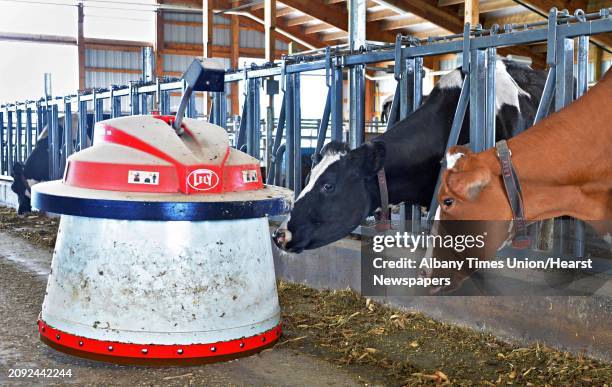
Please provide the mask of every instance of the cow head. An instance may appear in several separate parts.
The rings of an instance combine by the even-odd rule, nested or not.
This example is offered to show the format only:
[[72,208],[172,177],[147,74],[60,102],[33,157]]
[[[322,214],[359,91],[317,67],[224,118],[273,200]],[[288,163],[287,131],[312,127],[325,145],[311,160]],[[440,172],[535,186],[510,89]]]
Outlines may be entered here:
[[21,215],[32,211],[31,207],[30,196],[30,188],[24,174],[24,169],[23,164],[17,162],[13,164],[12,171],[13,182],[11,185],[11,190],[18,195],[18,214]]
[[[486,235],[484,248],[461,250],[444,248],[430,248],[427,253],[427,257],[434,257],[440,260],[463,260],[467,257],[489,258],[494,256],[497,250],[511,239],[512,216],[501,178],[494,165],[500,166],[493,151],[474,154],[465,146],[455,146],[447,154],[447,170],[443,172],[440,188],[437,195],[439,206],[437,211],[432,234],[445,237],[450,236],[454,238],[464,235]],[[436,269],[424,271],[421,276],[438,278],[451,277],[451,286],[433,289],[432,293],[449,292],[458,288],[473,272],[464,266],[464,270],[460,272]]]
[[283,224],[275,231],[273,238],[277,246],[285,250],[298,253],[306,249],[313,249],[341,239],[357,227],[365,217],[375,209],[378,196],[376,190],[372,191],[372,183],[376,178],[376,174],[384,165],[386,150],[384,143],[378,142],[369,142],[351,151],[345,143],[331,142],[321,150],[321,159],[311,172],[308,182],[296,201],[293,210]]

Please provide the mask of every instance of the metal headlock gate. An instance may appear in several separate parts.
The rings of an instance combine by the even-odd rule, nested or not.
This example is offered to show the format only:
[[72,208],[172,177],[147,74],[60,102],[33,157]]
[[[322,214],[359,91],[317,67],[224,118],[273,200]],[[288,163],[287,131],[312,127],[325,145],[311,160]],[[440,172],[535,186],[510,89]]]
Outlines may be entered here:
[[[153,97],[160,114],[170,114],[170,93],[174,91],[182,92],[186,86],[183,81],[163,82],[152,83],[131,83],[125,86],[112,86],[107,89],[98,89],[73,95],[4,105],[0,107],[0,177],[9,177],[12,173],[13,163],[25,161],[33,149],[36,139],[45,127],[48,127],[49,149],[49,174],[52,179],[62,178],[66,158],[75,152],[84,149],[88,146],[87,129],[87,115],[93,113],[93,123],[104,119],[104,100],[110,100],[110,117],[122,116],[122,97],[129,99],[130,114],[150,114]],[[194,119],[197,115],[195,107],[195,97],[193,94],[185,114]],[[73,138],[73,117],[76,113],[78,119],[77,138]],[[60,134],[60,120],[61,118],[64,129]],[[61,106],[64,117],[59,117]]]
[[[462,57],[461,70],[465,75],[446,149],[457,143],[468,104],[470,108],[470,146],[475,153],[495,145],[495,60],[498,47],[547,43],[547,78],[535,121],[545,118],[554,96],[557,111],[587,90],[589,36],[612,31],[610,8],[587,14],[579,9],[574,15],[552,8],[547,21],[525,24],[510,24],[484,29],[466,24],[463,33],[424,39],[398,35],[394,44],[369,43],[357,51],[348,50],[345,45],[310,51],[286,57],[279,63],[228,71],[225,76],[225,83],[244,81],[245,103],[235,146],[261,160],[260,90],[262,85],[279,76],[283,102],[274,136],[266,146],[271,156],[267,182],[278,185],[282,184],[281,163],[285,165],[285,186],[294,189],[296,196],[301,190],[301,153],[302,147],[300,77],[303,72],[325,70],[325,80],[328,89],[317,138],[316,153],[320,151],[326,139],[350,140],[352,148],[363,142],[365,121],[364,87],[355,87],[359,95],[350,96],[351,117],[348,136],[343,133],[343,71],[375,63],[392,61],[396,63],[394,75],[397,84],[387,127],[406,117],[421,105],[422,97],[423,57],[459,53]],[[147,114],[148,98],[155,96],[161,114],[169,113],[169,92],[185,88],[184,82],[158,83],[147,85],[132,85],[46,101],[19,103],[0,108],[0,127],[2,143],[0,147],[0,175],[10,174],[12,162],[25,159],[32,149],[34,135],[50,122],[50,166],[53,178],[60,178],[66,157],[75,151],[86,147],[86,112],[88,103],[92,103],[96,122],[102,118],[103,99],[110,99],[112,116],[120,114],[120,97],[129,96],[132,114]],[[65,140],[58,138],[58,107],[64,105],[66,128],[71,124],[72,105],[76,105],[79,118],[79,128],[76,149],[72,149],[69,130],[64,130]],[[227,113],[225,92],[212,94],[211,122],[225,127]],[[412,207],[412,231],[419,231],[423,223],[420,208]],[[435,212],[436,201],[433,197],[426,219],[430,220]],[[578,252],[584,249],[583,239],[578,235],[574,248]],[[355,71],[359,85],[365,81],[365,71]],[[192,99],[186,116],[195,117],[195,104]],[[574,71],[575,38],[577,42],[577,70]],[[266,84],[270,98],[277,94]],[[403,205],[401,219],[407,219]],[[578,85],[574,89],[575,71]],[[25,113],[25,129],[21,120]],[[35,126],[31,115],[37,116]],[[579,225],[577,234],[584,233]],[[60,142],[66,145],[60,150]]]

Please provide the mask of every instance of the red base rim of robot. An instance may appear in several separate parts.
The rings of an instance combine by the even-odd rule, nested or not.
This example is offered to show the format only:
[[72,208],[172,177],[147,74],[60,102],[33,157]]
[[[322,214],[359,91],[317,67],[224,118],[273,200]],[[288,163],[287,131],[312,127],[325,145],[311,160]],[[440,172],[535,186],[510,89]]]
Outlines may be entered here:
[[74,335],[57,329],[50,326],[43,321],[39,319],[38,328],[41,340],[53,348],[76,356],[122,364],[171,365],[200,364],[228,360],[252,354],[274,345],[281,335],[281,323],[271,329],[256,335],[228,341],[204,344],[172,345],[123,343],[119,342],[98,340]]

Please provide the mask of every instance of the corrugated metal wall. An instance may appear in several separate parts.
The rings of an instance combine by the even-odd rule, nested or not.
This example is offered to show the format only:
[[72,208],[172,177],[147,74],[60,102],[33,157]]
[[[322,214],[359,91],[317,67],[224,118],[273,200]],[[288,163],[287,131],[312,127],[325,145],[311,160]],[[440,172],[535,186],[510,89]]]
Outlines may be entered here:
[[[127,85],[131,81],[137,81],[141,79],[142,69],[142,51],[122,51],[95,49],[87,48],[85,55],[85,64],[86,68],[85,79],[85,84],[86,88],[107,88],[112,85]],[[129,106],[126,98],[122,98],[122,111],[126,113],[129,112]],[[133,71],[104,71],[94,70],[94,68],[105,69],[131,70]],[[110,110],[110,101],[104,100],[104,110]]]
[[[106,88],[112,85],[124,85],[141,79],[142,67],[142,52],[134,51],[119,51],[87,48],[86,53],[86,88]],[[202,15],[195,13],[166,12],[164,14],[164,42],[169,43],[196,45],[202,45],[203,39],[203,27],[197,23],[202,23]],[[173,73],[167,75],[174,76],[183,72],[194,59],[193,55],[163,54],[163,71]],[[214,15],[214,22],[216,26],[213,30],[213,44],[227,47],[231,46],[230,18]],[[257,31],[241,28],[240,33],[240,46],[245,48],[264,49],[265,45],[264,33]],[[174,94],[171,98],[171,108],[174,109],[178,106],[180,97]],[[288,44],[277,39],[277,48],[284,50],[288,49]],[[200,111],[203,104],[203,95],[197,95],[197,106]],[[230,58],[221,58],[226,68],[230,68]],[[102,71],[105,69],[116,69],[120,71]],[[125,103],[122,109],[126,111],[129,107]],[[230,96],[230,88],[227,88],[227,95]],[[105,104],[105,109],[109,109],[110,104]]]

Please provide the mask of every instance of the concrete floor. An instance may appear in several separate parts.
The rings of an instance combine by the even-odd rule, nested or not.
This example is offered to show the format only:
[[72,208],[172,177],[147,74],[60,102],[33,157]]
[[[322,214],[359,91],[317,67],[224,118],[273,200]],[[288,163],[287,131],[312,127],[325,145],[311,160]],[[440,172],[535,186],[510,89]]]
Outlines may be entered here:
[[[39,341],[35,323],[43,300],[48,272],[51,260],[51,251],[35,247],[21,239],[0,232],[0,385],[63,385],[67,384],[90,385],[235,385],[350,386],[368,384],[363,380],[330,363],[303,353],[278,346],[253,356],[225,363],[189,367],[153,368],[120,366],[79,359],[53,350]],[[14,368],[55,369],[71,370],[72,377],[63,379],[27,378],[9,378],[9,370]]]

